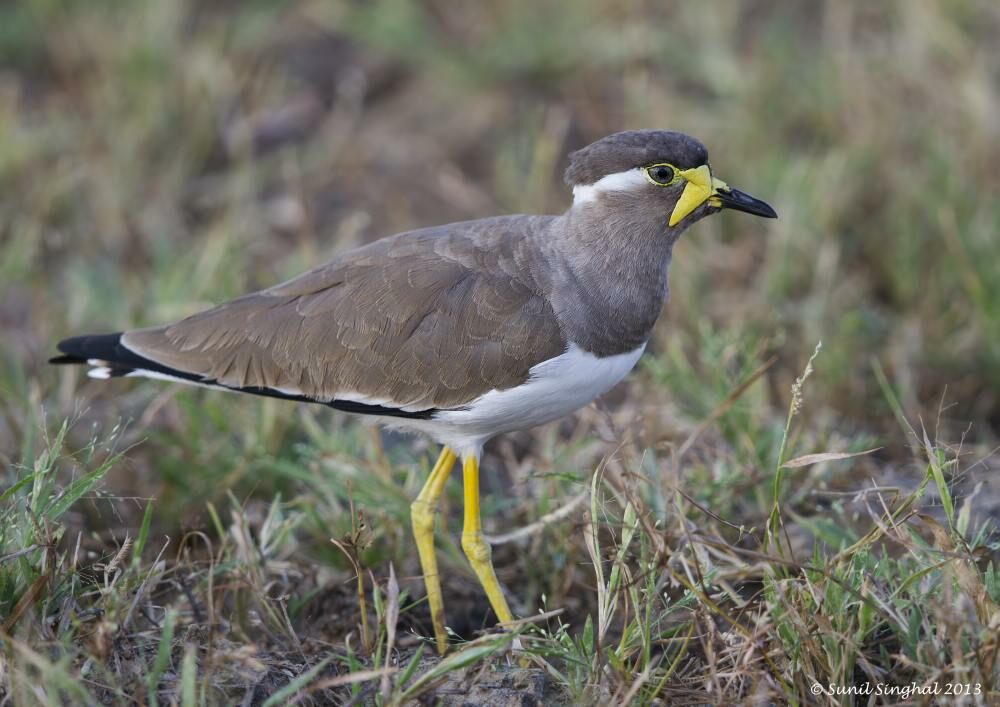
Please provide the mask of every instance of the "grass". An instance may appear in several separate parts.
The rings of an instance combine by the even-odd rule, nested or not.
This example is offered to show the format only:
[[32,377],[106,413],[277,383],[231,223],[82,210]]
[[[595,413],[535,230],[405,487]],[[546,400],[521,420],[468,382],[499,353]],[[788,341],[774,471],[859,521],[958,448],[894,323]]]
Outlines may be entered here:
[[[853,704],[852,694],[816,694],[814,686],[882,690],[881,701],[946,701],[948,686],[969,686],[969,705],[997,700],[1000,496],[993,453],[1000,421],[1000,272],[993,241],[1000,219],[997,133],[1000,11],[987,1],[656,4],[615,2],[452,4],[390,0],[368,3],[25,2],[0,8],[0,461],[0,692],[10,704],[283,704],[444,702]],[[409,527],[409,505],[430,468],[434,449],[317,408],[137,382],[102,384],[44,364],[62,335],[158,323],[292,275],[340,250],[403,229],[503,212],[557,212],[569,201],[559,178],[565,152],[616,129],[655,126],[684,130],[704,139],[720,176],[776,205],[776,223],[724,215],[699,224],[678,244],[671,272],[672,297],[639,370],[606,400],[566,421],[494,441],[484,461],[484,515],[501,581],[523,625],[499,635],[459,548],[460,485],[448,487],[437,541],[454,652],[437,660]],[[509,654],[516,636],[528,667]]]

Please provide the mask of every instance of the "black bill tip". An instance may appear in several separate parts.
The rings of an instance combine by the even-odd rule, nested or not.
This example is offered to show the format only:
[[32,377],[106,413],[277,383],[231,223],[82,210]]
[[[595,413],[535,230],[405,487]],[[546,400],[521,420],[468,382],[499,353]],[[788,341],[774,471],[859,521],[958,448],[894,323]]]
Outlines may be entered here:
[[715,196],[723,208],[733,209],[766,218],[777,218],[777,213],[770,205],[764,202],[736,189],[731,189],[728,191],[719,191]]

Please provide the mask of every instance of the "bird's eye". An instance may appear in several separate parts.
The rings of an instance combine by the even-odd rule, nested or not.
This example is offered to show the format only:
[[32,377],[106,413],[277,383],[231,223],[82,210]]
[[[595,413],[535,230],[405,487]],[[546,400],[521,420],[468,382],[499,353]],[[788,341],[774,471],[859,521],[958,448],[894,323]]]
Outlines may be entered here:
[[645,173],[649,180],[655,184],[662,186],[666,186],[673,183],[677,177],[676,169],[672,165],[666,164],[657,164],[645,168]]

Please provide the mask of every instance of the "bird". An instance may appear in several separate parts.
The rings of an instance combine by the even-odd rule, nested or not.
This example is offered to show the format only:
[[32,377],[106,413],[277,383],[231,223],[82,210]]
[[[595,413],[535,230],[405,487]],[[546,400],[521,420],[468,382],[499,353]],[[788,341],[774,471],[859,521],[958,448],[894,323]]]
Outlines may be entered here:
[[427,435],[442,449],[410,511],[437,650],[443,654],[448,648],[442,592],[434,546],[434,524],[440,497],[456,461],[461,461],[465,503],[461,546],[502,627],[515,621],[493,567],[480,516],[479,464],[484,444],[495,436],[556,420],[584,407],[622,380],[637,363],[668,297],[668,271],[674,245],[684,230],[704,217],[727,208],[773,219],[774,208],[715,177],[704,145],[692,136],[668,130],[646,129],[612,133],[570,154],[564,178],[573,195],[572,204],[560,215],[504,215],[419,229],[386,237],[348,251],[292,279],[164,325],[105,334],[77,336],[59,342],[54,364],[86,364],[92,378],[144,377],[323,405],[349,413],[373,417],[389,427]]

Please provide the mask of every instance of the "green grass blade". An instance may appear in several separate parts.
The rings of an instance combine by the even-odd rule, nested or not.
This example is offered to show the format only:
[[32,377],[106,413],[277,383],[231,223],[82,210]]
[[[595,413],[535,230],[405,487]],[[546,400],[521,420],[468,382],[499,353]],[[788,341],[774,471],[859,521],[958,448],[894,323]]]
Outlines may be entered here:
[[181,675],[180,683],[181,689],[181,705],[184,707],[197,707],[196,694],[196,687],[197,667],[195,646],[188,644],[185,649],[184,656],[182,660]]
[[123,452],[107,460],[95,469],[75,480],[42,511],[42,515],[52,520],[58,519],[78,500],[93,489],[107,472],[122,458]]
[[20,479],[0,495],[0,502],[4,502],[15,495],[18,491],[26,485],[34,481],[38,475],[38,472],[34,472]]
[[159,704],[156,695],[160,678],[166,668],[171,656],[175,623],[177,614],[175,609],[171,607],[167,611],[165,616],[155,661],[152,668],[146,679],[148,703],[154,707]]
[[152,518],[153,503],[151,499],[146,505],[138,534],[133,548],[132,559],[133,566],[138,566],[141,562],[142,553],[147,542]]

